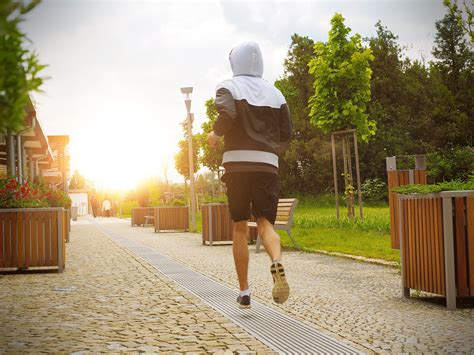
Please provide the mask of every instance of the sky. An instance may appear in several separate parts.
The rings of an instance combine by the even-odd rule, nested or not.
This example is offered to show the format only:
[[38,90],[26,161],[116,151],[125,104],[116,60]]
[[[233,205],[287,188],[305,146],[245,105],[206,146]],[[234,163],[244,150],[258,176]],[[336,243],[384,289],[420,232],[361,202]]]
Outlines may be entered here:
[[228,61],[228,55],[233,46],[243,41],[255,41],[260,44],[264,58],[264,79],[272,83],[283,75],[283,62],[289,48],[292,33],[308,36],[316,41],[326,41],[331,19],[335,12],[342,13],[351,29],[365,37],[375,35],[375,23],[379,20],[399,37],[400,44],[407,47],[406,54],[413,59],[430,59],[435,33],[435,22],[443,17],[445,12],[441,0],[418,0],[272,1],[171,1],[81,0],[45,0],[29,14],[22,26],[41,62],[48,65],[42,75],[48,77],[43,86],[44,93],[32,95],[36,103],[37,115],[47,135],[69,134],[70,140],[71,168],[96,183],[97,188],[129,189],[142,179],[151,176],[163,177],[166,169],[170,180],[178,182],[183,180],[174,168],[174,156],[177,151],[177,143],[183,135],[180,123],[186,118],[186,109],[179,87],[193,86],[192,109],[195,117],[194,132],[198,132],[202,123],[206,120],[204,102],[214,96],[216,83],[232,75]]

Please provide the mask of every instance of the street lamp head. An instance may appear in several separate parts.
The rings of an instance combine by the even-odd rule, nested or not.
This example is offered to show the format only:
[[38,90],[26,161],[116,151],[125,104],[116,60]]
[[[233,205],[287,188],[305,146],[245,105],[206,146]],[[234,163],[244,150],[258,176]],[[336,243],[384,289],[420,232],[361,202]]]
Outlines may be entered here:
[[185,98],[185,99],[189,100],[191,99],[191,95],[193,91],[193,87],[182,87],[181,90],[181,92]]

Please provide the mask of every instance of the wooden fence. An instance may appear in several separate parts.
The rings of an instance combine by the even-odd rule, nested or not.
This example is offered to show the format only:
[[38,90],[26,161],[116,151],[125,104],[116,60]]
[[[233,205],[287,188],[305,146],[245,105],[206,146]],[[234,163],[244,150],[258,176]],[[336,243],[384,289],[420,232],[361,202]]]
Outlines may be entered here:
[[399,214],[397,215],[399,228],[401,232],[401,251],[403,284],[405,297],[409,295],[409,289],[415,289],[446,296],[448,308],[456,308],[456,297],[474,297],[474,191],[461,191],[459,192],[443,192],[438,194],[412,195],[398,195],[398,202]]
[[59,272],[62,272],[65,266],[66,258],[65,244],[68,232],[67,211],[62,208],[34,208],[30,209],[0,209],[0,269],[10,268],[25,269],[32,267],[57,267]]
[[155,207],[153,212],[155,232],[164,231],[189,231],[189,206],[161,206],[159,207]]

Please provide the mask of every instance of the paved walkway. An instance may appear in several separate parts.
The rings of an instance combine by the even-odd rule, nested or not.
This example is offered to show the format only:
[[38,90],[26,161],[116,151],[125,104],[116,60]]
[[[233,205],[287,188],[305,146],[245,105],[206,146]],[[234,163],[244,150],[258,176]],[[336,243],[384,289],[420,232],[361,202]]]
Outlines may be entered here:
[[179,288],[174,282],[156,273],[150,266],[131,254],[87,222],[72,226],[71,242],[67,246],[67,263],[65,273],[0,275],[0,352],[97,352],[139,351],[144,352],[223,352],[227,351],[258,352],[270,352],[269,348],[193,296]]
[[[295,318],[311,323],[317,328],[336,338],[345,339],[360,345],[362,349],[379,353],[415,353],[419,352],[466,353],[474,353],[474,308],[463,309],[452,312],[439,304],[418,299],[405,299],[401,297],[401,278],[399,270],[336,257],[292,251],[284,252],[284,262],[292,291],[288,302],[278,307],[271,302],[271,290],[272,282],[269,270],[269,260],[265,252],[255,254],[251,245],[250,271],[249,275],[253,295],[256,299],[279,308]],[[109,224],[107,227],[131,239],[152,247],[180,261],[194,269],[232,287],[237,287],[232,255],[231,246],[202,246],[200,235],[180,233],[154,233],[152,228],[130,227],[128,223]]]
[[[115,243],[87,221],[81,221],[72,228],[71,241],[67,247],[68,257],[66,271],[62,274],[37,274],[0,276],[0,316],[2,327],[0,338],[0,352],[123,351],[165,352],[172,351],[211,352],[215,351],[270,352],[269,348],[163,276],[157,275],[151,267]],[[255,298],[312,325],[331,336],[354,342],[364,352],[390,353],[413,352],[472,353],[474,349],[474,308],[450,312],[441,306],[420,300],[407,300],[400,297],[400,276],[398,270],[334,257],[296,252],[285,252],[284,259],[292,291],[289,301],[280,307],[271,303],[271,279],[269,271],[269,261],[265,253],[254,254],[252,246],[250,273],[252,291]],[[130,227],[128,222],[115,219],[98,219],[108,228],[130,239],[147,245],[231,287],[236,287],[236,283],[230,246],[203,247],[199,235],[179,233],[154,233],[151,228]]]

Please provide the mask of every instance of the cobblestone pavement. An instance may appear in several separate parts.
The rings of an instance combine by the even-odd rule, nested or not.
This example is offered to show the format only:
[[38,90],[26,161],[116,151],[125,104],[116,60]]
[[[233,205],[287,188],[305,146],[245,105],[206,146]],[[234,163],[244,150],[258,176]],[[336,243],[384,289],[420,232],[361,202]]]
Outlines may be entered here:
[[[474,353],[474,308],[467,308],[451,312],[443,306],[424,299],[405,299],[401,297],[401,278],[399,270],[335,257],[291,251],[285,251],[283,260],[291,288],[291,294],[287,303],[277,307],[294,317],[310,323],[328,334],[346,339],[378,353]],[[231,246],[203,246],[199,234],[171,233],[153,233],[152,228],[132,227],[125,223],[111,223],[106,227],[129,238],[149,246],[182,262],[192,268],[232,287],[237,288]],[[269,271],[269,260],[265,252],[256,255],[251,245],[250,269],[249,274],[253,296],[260,301],[271,304],[271,289],[272,283]]]
[[106,237],[88,222],[80,221],[72,229],[71,241],[67,246],[67,265],[64,273],[0,275],[0,353],[47,352],[119,352],[126,351],[149,352],[215,352],[220,353],[237,351],[245,353],[270,352],[269,348],[196,298],[178,287],[175,283],[160,275],[148,265]]

